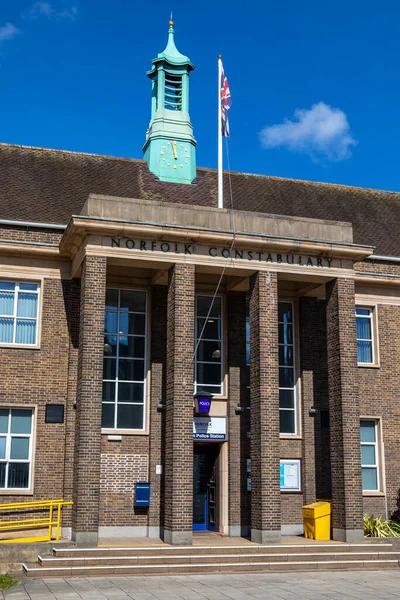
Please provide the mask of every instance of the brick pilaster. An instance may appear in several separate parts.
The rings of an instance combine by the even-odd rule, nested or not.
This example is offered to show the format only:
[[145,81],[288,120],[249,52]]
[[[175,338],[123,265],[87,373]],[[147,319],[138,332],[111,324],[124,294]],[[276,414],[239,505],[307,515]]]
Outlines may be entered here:
[[164,469],[165,439],[165,411],[157,411],[157,407],[160,403],[165,407],[166,381],[166,368],[167,318],[167,296],[168,288],[164,286],[153,286],[151,298],[151,378],[150,401],[150,452],[149,463],[151,491],[151,499],[149,511],[149,537],[159,537],[164,525],[164,475],[156,474],[156,466],[161,465]]
[[318,306],[318,298],[302,297],[299,303],[300,343],[302,410],[302,487],[305,505],[315,501],[316,496],[315,444],[315,416],[310,415],[311,406],[316,410],[320,409],[317,396],[316,384],[320,358],[319,343],[320,338],[319,331]]
[[336,279],[326,284],[327,308],[327,333],[330,427],[332,475],[332,522],[334,539],[350,542],[363,540],[363,524],[359,421],[360,417],[357,381],[356,331],[355,324],[355,298],[354,279]]
[[[239,536],[249,533],[245,528],[249,526],[248,517],[248,503],[246,481],[247,474],[246,470],[247,446],[248,415],[247,406],[248,400],[246,392],[246,338],[246,293],[237,293],[228,295],[228,362],[229,366],[228,415],[229,440],[228,455],[229,505],[229,532],[231,536]],[[236,405],[246,409],[244,413],[236,414]]]
[[164,541],[173,544],[192,544],[193,506],[193,379],[194,368],[193,361],[194,343],[195,271],[192,265],[177,264],[170,269],[167,306],[167,370],[166,393],[166,441],[165,464],[165,508]]
[[250,278],[251,377],[250,382],[252,482],[251,501],[251,539],[258,543],[279,542],[281,533],[281,506],[279,468],[280,460],[279,417],[278,372],[278,307],[277,274],[270,272],[258,272]]
[[107,259],[104,257],[88,256],[83,260],[81,281],[78,374],[76,418],[76,431],[74,493],[74,502],[72,534],[78,545],[96,545],[98,536],[99,513],[101,433],[102,393],[103,354],[104,344],[104,317]]

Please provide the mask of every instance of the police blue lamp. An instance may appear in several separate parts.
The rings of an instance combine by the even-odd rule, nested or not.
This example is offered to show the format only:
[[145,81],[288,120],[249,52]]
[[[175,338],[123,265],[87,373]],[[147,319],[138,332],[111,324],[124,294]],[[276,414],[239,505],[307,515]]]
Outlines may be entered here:
[[205,392],[199,392],[194,394],[195,408],[195,414],[198,416],[207,416],[210,412],[212,400],[213,395],[209,393]]

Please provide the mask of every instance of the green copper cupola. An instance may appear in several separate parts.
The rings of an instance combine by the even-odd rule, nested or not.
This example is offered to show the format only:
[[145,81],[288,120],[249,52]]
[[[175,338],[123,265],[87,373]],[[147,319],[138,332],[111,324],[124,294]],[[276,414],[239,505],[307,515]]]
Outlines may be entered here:
[[151,118],[143,150],[144,158],[147,162],[149,170],[161,180],[176,183],[190,184],[196,176],[196,157],[195,153],[196,141],[193,135],[193,130],[189,114],[189,74],[194,68],[189,58],[181,54],[176,48],[174,38],[174,24],[171,18],[169,23],[168,40],[165,50],[152,60],[152,69],[146,73],[152,82]]

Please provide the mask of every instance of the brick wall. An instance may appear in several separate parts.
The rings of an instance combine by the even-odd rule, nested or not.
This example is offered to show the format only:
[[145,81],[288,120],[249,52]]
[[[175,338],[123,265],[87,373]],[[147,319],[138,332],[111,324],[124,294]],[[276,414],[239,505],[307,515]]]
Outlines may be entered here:
[[[247,434],[249,430],[249,413],[247,409],[249,402],[247,387],[248,383],[248,372],[249,368],[246,364],[246,293],[233,293],[228,295],[227,301],[228,355],[228,430],[229,442],[228,449],[229,523],[231,534],[238,535],[249,529],[250,521],[250,494],[247,490],[247,460],[250,456],[249,440]],[[236,405],[244,408],[244,412],[236,414]]]

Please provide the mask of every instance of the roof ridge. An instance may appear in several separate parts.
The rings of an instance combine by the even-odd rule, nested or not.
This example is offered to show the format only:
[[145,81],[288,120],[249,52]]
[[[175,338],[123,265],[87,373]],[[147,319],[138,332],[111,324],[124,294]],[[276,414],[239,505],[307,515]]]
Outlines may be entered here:
[[[269,180],[290,182],[314,186],[322,186],[330,188],[349,190],[360,193],[367,192],[380,192],[393,195],[399,195],[400,191],[354,186],[344,184],[304,180],[293,178],[237,171],[230,171],[231,175],[239,175],[249,177],[255,177]],[[52,152],[69,155],[95,157],[111,160],[143,163],[147,162],[143,159],[127,157],[120,157],[112,155],[100,154],[50,148],[0,142],[0,148],[5,147],[18,148],[30,150],[36,150],[44,152]],[[216,173],[217,169],[209,167],[197,167],[197,171]],[[224,173],[226,174],[229,172],[225,170]]]

